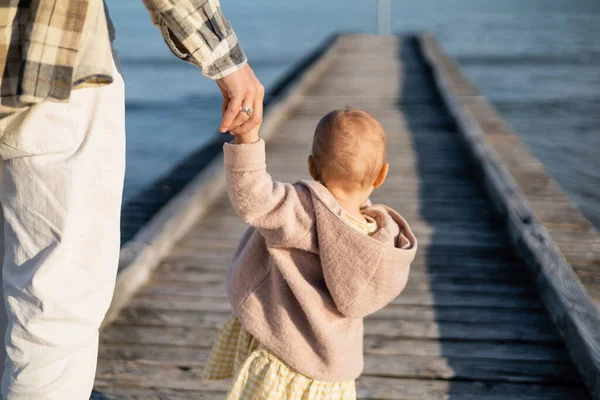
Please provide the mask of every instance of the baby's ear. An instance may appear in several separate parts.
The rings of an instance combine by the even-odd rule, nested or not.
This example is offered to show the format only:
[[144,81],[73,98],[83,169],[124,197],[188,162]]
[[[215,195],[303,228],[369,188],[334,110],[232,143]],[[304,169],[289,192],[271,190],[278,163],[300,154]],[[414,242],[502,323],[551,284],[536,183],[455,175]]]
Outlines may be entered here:
[[318,181],[319,180],[313,156],[311,155],[309,155],[308,160],[308,164],[309,172],[312,178],[316,181]]
[[389,171],[389,164],[385,163],[382,167],[374,183],[373,184],[374,188],[377,188],[381,186],[384,182],[386,178]]

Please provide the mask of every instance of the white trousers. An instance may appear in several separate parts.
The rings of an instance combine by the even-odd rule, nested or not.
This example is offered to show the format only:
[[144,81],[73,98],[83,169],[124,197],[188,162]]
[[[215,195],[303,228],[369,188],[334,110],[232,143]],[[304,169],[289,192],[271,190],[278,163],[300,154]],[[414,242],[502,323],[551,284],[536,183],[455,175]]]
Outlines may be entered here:
[[124,86],[122,78],[115,65],[115,83],[104,87],[74,90],[69,104],[44,102],[20,114],[0,121],[0,199],[3,229],[0,233],[0,250],[3,254],[2,283],[4,307],[0,307],[5,334],[5,360],[2,381],[2,398],[8,400],[88,400],[93,386],[97,361],[99,327],[108,308],[113,294],[119,255],[120,235],[119,223],[125,164]]

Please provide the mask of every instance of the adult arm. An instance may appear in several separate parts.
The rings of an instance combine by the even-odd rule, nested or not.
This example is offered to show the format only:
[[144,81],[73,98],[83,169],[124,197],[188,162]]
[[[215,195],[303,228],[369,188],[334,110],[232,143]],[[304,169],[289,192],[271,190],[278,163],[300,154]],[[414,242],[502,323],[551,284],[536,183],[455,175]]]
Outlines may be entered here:
[[[219,128],[223,132],[229,130],[236,133],[246,133],[262,121],[262,105],[264,94],[264,89],[248,65],[246,56],[231,25],[224,17],[218,0],[143,0],[151,16],[153,24],[159,28],[164,39],[173,53],[181,59],[199,67],[205,76],[216,81],[223,95],[223,120]],[[241,107],[253,108],[254,112],[252,117],[240,112]]]

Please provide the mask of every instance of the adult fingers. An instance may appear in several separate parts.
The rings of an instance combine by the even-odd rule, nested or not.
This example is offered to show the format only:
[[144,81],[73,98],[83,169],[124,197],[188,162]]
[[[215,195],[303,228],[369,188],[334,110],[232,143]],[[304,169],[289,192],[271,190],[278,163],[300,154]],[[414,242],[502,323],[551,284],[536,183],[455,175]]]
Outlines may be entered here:
[[235,129],[232,133],[237,134],[244,134],[249,132],[258,125],[262,123],[263,117],[263,99],[264,95],[261,94],[256,97],[254,103],[253,112],[252,116],[245,121],[242,125]]
[[[232,122],[229,131],[233,133],[238,130],[240,126],[241,126],[245,123],[250,119],[250,115],[246,112],[241,110],[239,110],[238,114]],[[252,103],[250,99],[247,99],[242,102],[242,108],[253,108]]]
[[229,131],[236,128],[236,126],[231,125],[240,112],[240,107],[242,106],[243,96],[237,96],[229,100],[227,107],[223,115],[223,119],[219,127],[219,131],[223,132]]
[[228,105],[230,101],[227,97],[223,97],[222,108],[221,112],[223,117],[228,107]]

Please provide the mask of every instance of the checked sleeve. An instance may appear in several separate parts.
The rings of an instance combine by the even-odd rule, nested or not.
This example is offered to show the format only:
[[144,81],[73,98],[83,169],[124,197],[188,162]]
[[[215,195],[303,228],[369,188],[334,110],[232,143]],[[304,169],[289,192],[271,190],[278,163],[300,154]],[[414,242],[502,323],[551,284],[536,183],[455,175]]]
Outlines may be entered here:
[[243,67],[247,61],[245,54],[238,41],[237,37],[230,24],[224,17],[218,0],[143,0],[151,16],[153,24],[159,28],[164,39],[174,54],[181,59],[185,61],[200,67],[204,75],[211,79],[220,79]]

